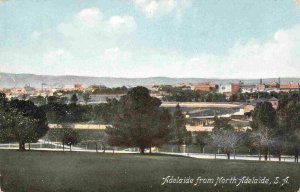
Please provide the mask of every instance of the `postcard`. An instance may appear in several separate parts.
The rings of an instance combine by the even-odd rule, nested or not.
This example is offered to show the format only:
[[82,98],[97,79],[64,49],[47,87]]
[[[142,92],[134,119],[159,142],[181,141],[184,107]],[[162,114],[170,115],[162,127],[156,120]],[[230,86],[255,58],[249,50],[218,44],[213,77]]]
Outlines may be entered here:
[[299,164],[300,140],[300,0],[90,0],[0,0],[0,192],[134,192],[150,192],[236,191],[240,192],[275,191],[300,192],[300,168]]

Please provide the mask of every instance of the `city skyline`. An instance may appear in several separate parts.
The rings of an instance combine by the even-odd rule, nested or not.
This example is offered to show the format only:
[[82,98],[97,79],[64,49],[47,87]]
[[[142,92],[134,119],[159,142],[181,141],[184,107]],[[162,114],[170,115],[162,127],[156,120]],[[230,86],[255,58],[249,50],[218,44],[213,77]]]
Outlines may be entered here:
[[247,78],[300,77],[300,63],[300,8],[299,1],[292,0],[284,1],[278,1],[266,0],[258,2],[248,1],[233,1],[229,4],[224,1],[167,0],[163,1],[152,0],[98,1],[55,1],[10,1],[0,1],[0,72],[41,74],[46,75],[71,75],[105,77],[154,77],[163,76],[167,77],[228,78]]

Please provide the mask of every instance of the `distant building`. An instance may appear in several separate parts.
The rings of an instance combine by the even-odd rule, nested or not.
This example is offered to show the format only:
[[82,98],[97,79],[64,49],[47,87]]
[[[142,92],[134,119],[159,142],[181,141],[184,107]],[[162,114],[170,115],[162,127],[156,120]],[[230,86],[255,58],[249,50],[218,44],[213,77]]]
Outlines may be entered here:
[[74,86],[75,90],[80,91],[84,91],[84,86],[83,88],[82,84],[75,84]]
[[242,93],[252,93],[257,91],[256,85],[252,84],[247,84],[249,85],[242,84],[240,87]]
[[199,91],[208,92],[215,91],[217,87],[216,86],[216,85],[209,82],[204,82],[196,84],[193,86],[195,91]]
[[220,85],[219,88],[219,93],[220,93],[227,96],[232,96],[230,95],[235,94],[239,92],[240,92],[241,89],[240,84],[235,83],[231,83],[231,84],[224,85]]
[[24,88],[24,92],[23,90],[24,94],[29,95],[34,95],[36,91],[36,89],[32,87],[31,87],[28,85],[27,84]]
[[74,85],[65,85],[63,88],[64,91],[69,91],[74,90]]
[[266,84],[262,83],[258,84],[257,83],[256,89],[257,87],[257,91],[262,92],[264,92],[266,89]]
[[300,88],[299,84],[296,84],[292,82],[290,84],[286,84],[280,85],[280,91],[288,92],[291,91],[299,91],[300,89]]
[[268,100],[272,105],[274,109],[277,109],[278,107],[278,102],[279,100],[277,98],[273,97],[272,98]]
[[273,97],[269,99],[264,98],[260,98],[252,101],[251,104],[255,106],[259,103],[269,102],[271,103],[273,108],[276,109],[278,108],[278,99],[274,97]]

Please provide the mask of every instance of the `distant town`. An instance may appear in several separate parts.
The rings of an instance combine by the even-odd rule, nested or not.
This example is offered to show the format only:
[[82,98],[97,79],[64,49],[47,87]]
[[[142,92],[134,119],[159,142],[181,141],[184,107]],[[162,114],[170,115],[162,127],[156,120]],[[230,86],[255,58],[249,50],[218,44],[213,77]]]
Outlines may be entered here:
[[[233,125],[242,127],[245,130],[250,129],[251,113],[254,109],[257,103],[266,102],[270,102],[275,110],[278,108],[278,101],[279,93],[286,93],[300,90],[299,83],[291,82],[288,84],[282,84],[279,77],[277,81],[265,82],[261,78],[259,84],[246,84],[241,81],[239,83],[217,84],[211,82],[191,83],[179,83],[171,85],[154,85],[146,86],[152,97],[156,97],[162,101],[162,106],[173,110],[179,102],[188,120],[187,126],[187,130],[192,131],[212,131],[215,116],[217,116],[231,119]],[[38,106],[45,105],[50,102],[54,101],[63,104],[69,104],[73,102],[72,97],[76,96],[76,104],[83,105],[97,105],[114,99],[118,100],[129,91],[133,87],[129,86],[115,87],[111,88],[104,85],[96,85],[84,86],[80,84],[53,86],[45,83],[41,83],[40,87],[35,87],[28,85],[24,85],[24,87],[5,88],[1,88],[0,91],[4,93],[9,100],[15,99],[24,100],[29,100]],[[92,128],[92,125],[84,125],[87,127]],[[83,125],[74,125],[82,128]],[[50,124],[50,128],[55,126]]]

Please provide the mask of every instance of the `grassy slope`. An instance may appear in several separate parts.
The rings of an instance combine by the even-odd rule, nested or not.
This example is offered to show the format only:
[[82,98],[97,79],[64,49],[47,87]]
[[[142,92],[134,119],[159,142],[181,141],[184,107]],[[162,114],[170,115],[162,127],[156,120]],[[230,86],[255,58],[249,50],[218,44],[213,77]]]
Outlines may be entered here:
[[[202,160],[183,157],[179,157],[158,155],[151,155],[109,154],[100,154],[68,152],[30,152],[0,151],[0,172],[3,177],[3,183],[2,188],[5,192],[10,191],[296,191],[300,185],[300,164],[290,163],[262,162],[236,161],[218,160]],[[190,176],[194,178],[200,176],[204,178],[215,178],[219,176],[229,177],[234,176],[265,176],[273,179],[276,176],[283,177],[290,176],[290,184],[281,189],[279,186],[251,185],[245,185],[237,187],[229,184],[214,186],[205,184],[195,187],[191,185],[177,184],[172,184],[161,186],[162,178],[169,175],[185,177]]]

